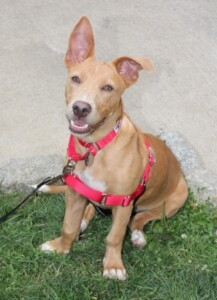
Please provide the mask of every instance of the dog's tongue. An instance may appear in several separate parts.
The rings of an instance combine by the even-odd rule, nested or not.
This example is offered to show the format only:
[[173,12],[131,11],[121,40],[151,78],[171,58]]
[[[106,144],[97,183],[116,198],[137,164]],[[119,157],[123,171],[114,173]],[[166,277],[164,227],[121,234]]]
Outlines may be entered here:
[[76,121],[71,121],[70,124],[69,128],[72,132],[77,133],[87,133],[89,130],[89,125],[84,122],[81,120],[74,120]]

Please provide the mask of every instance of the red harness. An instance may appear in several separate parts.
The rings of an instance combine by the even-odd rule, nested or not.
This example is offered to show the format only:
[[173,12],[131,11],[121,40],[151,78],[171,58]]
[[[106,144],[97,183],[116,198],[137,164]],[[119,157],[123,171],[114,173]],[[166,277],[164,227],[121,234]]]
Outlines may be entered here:
[[[149,162],[146,167],[141,181],[134,192],[128,196],[124,195],[119,195],[105,194],[97,190],[93,189],[80,180],[76,174],[65,174],[64,179],[67,185],[77,192],[91,201],[96,202],[101,205],[114,206],[120,205],[124,207],[129,206],[130,202],[134,200],[145,191],[147,182],[150,174],[151,168],[155,162],[154,155],[149,141],[146,140],[145,143],[149,153]],[[72,134],[70,137],[68,148],[67,150],[69,158],[73,161],[85,160],[85,159],[90,152],[94,157],[97,153],[97,152],[103,148],[110,142],[114,139],[121,125],[121,120],[119,120],[116,125],[114,129],[105,137],[101,140],[95,143],[87,143],[82,140],[78,139],[79,143],[87,149],[87,152],[83,155],[76,153],[75,148],[75,144],[74,137]]]

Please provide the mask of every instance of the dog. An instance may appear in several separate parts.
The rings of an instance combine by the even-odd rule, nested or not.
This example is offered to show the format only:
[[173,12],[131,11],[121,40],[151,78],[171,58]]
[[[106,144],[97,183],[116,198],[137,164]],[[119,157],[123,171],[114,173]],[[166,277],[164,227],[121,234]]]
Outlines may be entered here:
[[[125,56],[116,59],[110,63],[94,59],[94,38],[91,24],[87,17],[82,17],[73,30],[69,39],[68,49],[65,56],[65,64],[68,71],[68,77],[65,94],[67,110],[67,117],[71,134],[68,149],[68,170],[64,177],[67,186],[45,186],[44,191],[51,193],[66,192],[66,207],[62,231],[62,236],[42,244],[41,249],[45,251],[53,251],[57,253],[69,253],[72,245],[81,231],[85,229],[95,213],[95,206],[111,209],[112,215],[112,226],[106,240],[106,249],[103,261],[103,277],[125,280],[127,275],[122,258],[122,246],[127,227],[131,230],[131,241],[135,247],[143,247],[146,243],[143,227],[150,221],[160,219],[164,216],[168,218],[173,216],[184,204],[188,195],[188,189],[179,164],[172,152],[163,141],[152,135],[142,133],[123,110],[122,95],[125,90],[137,81],[140,71],[153,72],[152,62],[147,58],[136,58]],[[91,202],[87,204],[88,198]]]

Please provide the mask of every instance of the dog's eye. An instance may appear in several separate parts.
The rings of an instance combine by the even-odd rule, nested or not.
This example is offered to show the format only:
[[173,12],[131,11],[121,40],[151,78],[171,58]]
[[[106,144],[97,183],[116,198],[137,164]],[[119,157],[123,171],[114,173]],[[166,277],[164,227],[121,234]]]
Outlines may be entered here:
[[114,88],[110,85],[105,85],[102,89],[102,90],[107,91],[112,91],[113,89]]
[[73,82],[79,84],[80,82],[80,78],[77,76],[73,76],[71,79]]

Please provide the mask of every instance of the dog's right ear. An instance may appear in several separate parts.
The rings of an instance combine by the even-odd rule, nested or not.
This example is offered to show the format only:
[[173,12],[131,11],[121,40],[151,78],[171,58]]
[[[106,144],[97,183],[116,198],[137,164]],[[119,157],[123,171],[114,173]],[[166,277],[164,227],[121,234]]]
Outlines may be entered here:
[[69,68],[72,64],[79,63],[80,63],[89,57],[94,55],[94,38],[91,24],[87,17],[83,16],[85,17],[82,17],[73,30],[70,37],[69,42],[68,49],[65,56],[65,63],[67,68]]

